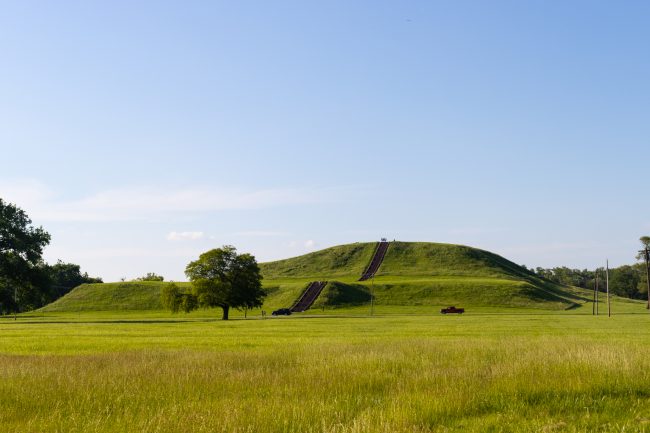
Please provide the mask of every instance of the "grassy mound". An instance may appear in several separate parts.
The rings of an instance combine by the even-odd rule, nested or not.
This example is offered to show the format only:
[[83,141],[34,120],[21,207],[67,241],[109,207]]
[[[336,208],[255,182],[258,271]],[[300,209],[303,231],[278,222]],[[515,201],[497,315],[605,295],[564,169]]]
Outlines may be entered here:
[[437,243],[411,242],[392,242],[374,281],[358,282],[358,278],[371,260],[377,243],[359,243],[339,246],[297,257],[274,262],[261,264],[266,286],[279,296],[269,296],[268,304],[274,307],[289,306],[300,294],[308,281],[324,279],[330,281],[312,309],[349,307],[369,303],[371,287],[373,287],[376,305],[413,306],[427,306],[436,307],[455,304],[475,306],[559,310],[571,309],[589,301],[591,295],[581,290],[560,286],[540,278],[526,269],[494,253],[466,246]]
[[[391,242],[383,262],[376,276],[461,276],[527,279],[534,275],[520,266],[502,257],[490,252],[466,246],[449,244],[417,242]],[[330,279],[357,280],[371,261],[377,243],[356,243],[333,247],[294,258],[259,264],[265,278],[273,280],[282,279]]]
[[157,310],[162,309],[160,298],[161,290],[164,285],[170,283],[158,282],[119,282],[117,283],[84,284],[77,287],[61,298],[43,308],[43,311],[59,312],[68,311],[99,311],[122,310]]
[[[372,257],[377,243],[358,243],[333,247],[294,258],[259,264],[264,278],[263,283],[268,295],[263,308],[267,310],[291,306],[311,280],[326,280],[330,282],[315,303],[312,312],[330,308],[348,308],[367,304],[373,291],[376,305],[408,307],[431,307],[433,311],[441,306],[452,305],[503,308],[528,308],[552,310],[567,310],[589,302],[591,294],[581,290],[557,285],[541,278],[501,256],[486,251],[465,246],[433,243],[392,242],[374,281],[357,282]],[[42,310],[49,311],[161,310],[160,295],[164,282],[123,282],[121,283],[87,284],[78,287]]]

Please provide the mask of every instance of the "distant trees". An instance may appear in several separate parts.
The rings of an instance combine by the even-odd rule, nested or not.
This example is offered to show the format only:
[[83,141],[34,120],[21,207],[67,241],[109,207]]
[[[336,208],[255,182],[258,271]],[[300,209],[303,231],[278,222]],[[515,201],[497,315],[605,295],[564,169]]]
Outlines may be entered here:
[[[645,266],[641,263],[630,265],[624,265],[617,268],[610,269],[610,292],[615,295],[636,299],[643,299],[647,297],[646,278]],[[604,283],[599,286],[604,289],[605,268],[600,268],[593,270],[581,269],[571,269],[567,267],[558,267],[547,269],[539,267],[534,270],[536,274],[549,280],[558,283],[593,290],[595,282],[596,273]]]
[[571,269],[567,267],[558,267],[547,269],[537,267],[534,272],[538,275],[556,283],[580,287],[587,287],[589,281],[593,280],[595,276],[595,271],[590,271],[586,269],[582,270],[576,269]]
[[151,272],[148,272],[145,276],[141,277],[135,279],[135,281],[157,281],[161,282],[164,281],[164,277],[155,273]]
[[613,294],[626,297],[639,299],[643,297],[643,293],[639,291],[640,274],[640,270],[638,266],[624,265],[610,270],[610,290]]
[[230,308],[247,310],[253,308],[260,307],[266,294],[262,288],[260,270],[254,257],[249,254],[238,254],[235,248],[231,246],[225,246],[221,248],[214,249],[200,255],[199,259],[188,264],[185,273],[192,283],[192,290],[184,293],[175,285],[168,285],[163,291],[161,298],[163,305],[174,312],[182,310],[187,312],[199,307],[219,307],[223,310],[222,320],[228,320]]

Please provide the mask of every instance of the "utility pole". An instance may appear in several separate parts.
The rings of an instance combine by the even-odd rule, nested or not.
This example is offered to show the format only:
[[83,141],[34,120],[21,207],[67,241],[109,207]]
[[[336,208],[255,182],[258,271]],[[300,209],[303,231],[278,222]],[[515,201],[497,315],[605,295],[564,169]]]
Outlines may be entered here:
[[596,271],[596,317],[598,314],[598,271]]
[[373,274],[371,285],[371,301],[370,316],[373,316],[374,312],[374,276]]
[[643,254],[643,256],[645,259],[645,274],[646,282],[648,285],[648,303],[645,308],[650,310],[650,249],[646,246],[642,251],[638,251]]
[[594,276],[595,276],[594,283],[593,293],[592,306],[592,315],[596,315],[596,287],[597,271],[596,269]]
[[611,317],[611,305],[610,301],[609,284],[609,275],[608,260],[607,258],[606,267],[606,281],[607,299],[608,313],[608,317]]

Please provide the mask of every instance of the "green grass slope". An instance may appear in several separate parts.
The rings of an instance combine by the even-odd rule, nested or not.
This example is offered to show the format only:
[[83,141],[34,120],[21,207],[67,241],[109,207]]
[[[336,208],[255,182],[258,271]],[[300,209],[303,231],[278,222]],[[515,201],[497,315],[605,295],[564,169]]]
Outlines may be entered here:
[[[328,310],[351,311],[369,303],[372,290],[377,306],[394,307],[401,312],[405,308],[426,312],[435,311],[442,306],[453,305],[477,308],[523,308],[541,310],[572,310],[591,303],[591,292],[558,285],[542,279],[527,270],[504,258],[490,252],[465,246],[435,243],[407,242],[392,242],[374,281],[356,281],[370,262],[377,243],[358,243],[333,247],[294,258],[260,264],[264,287],[268,294],[263,308],[268,311],[283,307],[290,307],[304,290],[310,280],[329,280],[328,284],[308,314],[322,313]],[[122,282],[83,285],[41,310],[53,312],[151,310],[161,310],[160,294],[165,282]]]
[[528,308],[550,310],[570,310],[590,301],[583,293],[576,293],[568,289],[547,290],[524,281],[489,278],[461,278],[446,277],[417,280],[378,278],[374,285],[363,282],[354,283],[330,282],[315,303],[313,308],[347,308],[353,306],[367,305],[370,301],[372,291],[375,297],[375,306],[398,306],[431,307],[431,311],[436,311],[440,307],[451,305],[511,308]]
[[[388,251],[376,276],[463,276],[526,279],[532,275],[520,266],[496,254],[475,248],[460,245],[419,242],[391,242]],[[278,261],[259,264],[264,278],[272,280],[295,279],[330,279],[355,280],[359,278],[371,260],[377,244],[373,243],[357,243],[333,247],[296,257]]]
[[561,286],[540,278],[519,265],[491,252],[460,245],[418,242],[392,242],[374,281],[356,282],[372,257],[377,243],[360,243],[338,246],[298,257],[274,262],[260,264],[266,285],[282,296],[270,297],[269,302],[273,307],[290,306],[299,295],[308,281],[325,279],[330,281],[312,309],[349,307],[368,304],[373,286],[376,305],[413,306],[425,306],[436,307],[455,304],[469,306],[529,308],[555,310],[568,310],[589,302],[590,294],[585,291]]
[[419,242],[392,242],[377,275],[404,276],[454,276],[493,277],[523,279],[528,279],[532,275],[520,266],[496,254],[483,250],[461,245]]
[[77,287],[61,298],[41,309],[43,311],[57,312],[72,311],[100,311],[123,310],[157,310],[162,309],[160,298],[161,290],[164,285],[170,283],[158,282],[119,282],[117,283],[84,284]]
[[261,263],[260,268],[265,279],[273,280],[286,279],[311,279],[316,280],[340,278],[357,279],[363,272],[372,258],[377,243],[353,243],[329,248],[293,258],[273,262]]

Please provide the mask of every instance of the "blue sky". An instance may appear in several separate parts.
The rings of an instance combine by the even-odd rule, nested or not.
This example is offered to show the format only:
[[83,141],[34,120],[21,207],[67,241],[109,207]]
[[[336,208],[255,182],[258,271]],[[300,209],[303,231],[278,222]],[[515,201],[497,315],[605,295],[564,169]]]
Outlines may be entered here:
[[639,236],[650,233],[650,203],[647,199],[650,123],[650,2],[547,1],[197,2],[61,2],[4,2],[0,20],[0,196],[19,205],[54,236],[45,258],[80,263],[85,271],[112,281],[153,272],[181,281],[185,265],[206,249],[230,243],[266,262],[341,243],[390,239],[462,243],[491,250],[527,266],[596,267],[608,257],[613,265],[633,262]]

